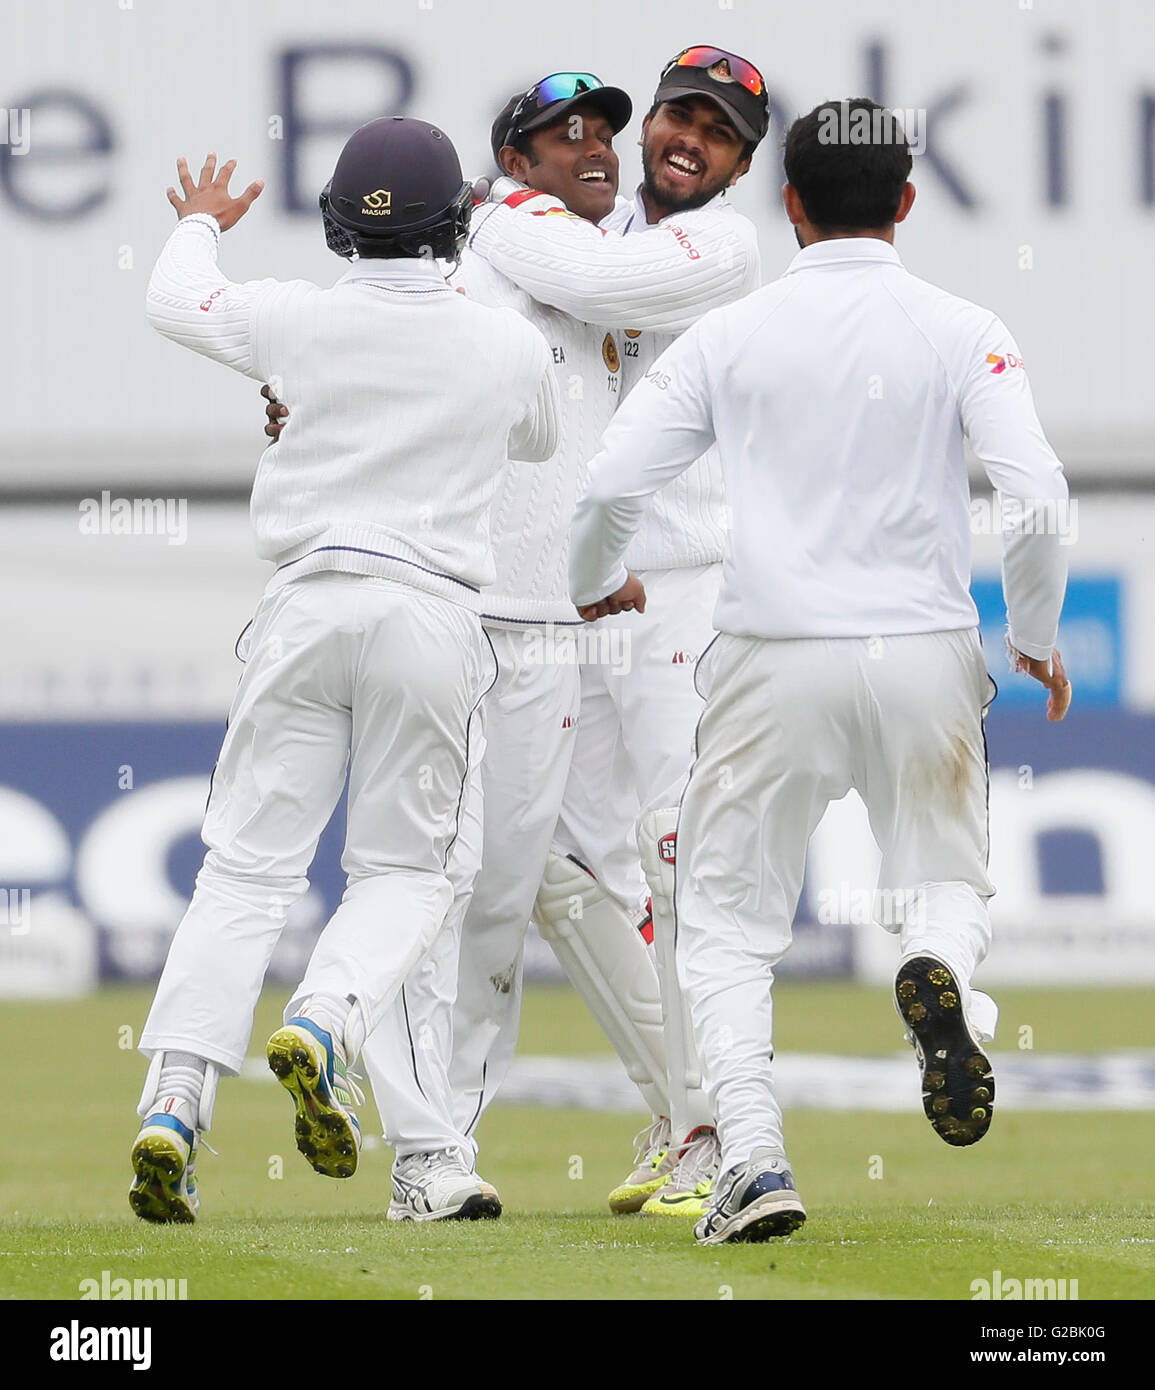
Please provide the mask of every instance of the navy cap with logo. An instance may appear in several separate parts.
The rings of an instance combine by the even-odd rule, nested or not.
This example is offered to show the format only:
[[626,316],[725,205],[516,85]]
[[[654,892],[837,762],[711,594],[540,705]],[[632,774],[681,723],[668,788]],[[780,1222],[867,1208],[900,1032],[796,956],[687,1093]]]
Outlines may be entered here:
[[517,135],[531,132],[559,119],[581,103],[588,102],[604,114],[616,134],[628,124],[632,114],[632,101],[623,89],[605,86],[595,75],[586,73],[556,73],[544,78],[526,91],[517,93],[508,100],[495,119],[491,128],[491,151],[500,167],[500,150]]
[[695,46],[682,51],[664,69],[654,96],[655,104],[692,96],[707,96],[719,105],[741,135],[748,141],[759,143],[765,136],[769,127],[769,102],[764,80],[755,66],[737,55],[713,47]]

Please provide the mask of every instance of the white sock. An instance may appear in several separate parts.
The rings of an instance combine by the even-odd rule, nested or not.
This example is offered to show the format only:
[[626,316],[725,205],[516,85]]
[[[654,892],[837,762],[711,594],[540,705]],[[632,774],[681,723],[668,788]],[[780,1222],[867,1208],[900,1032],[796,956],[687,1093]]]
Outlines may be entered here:
[[182,1107],[182,1116],[192,1128],[205,1132],[211,1128],[220,1068],[215,1064],[193,1054],[157,1051],[152,1056],[137,1111],[143,1119],[154,1113],[161,1101],[173,1099]]
[[345,1037],[346,1027],[352,1007],[352,999],[318,993],[311,996],[297,1011],[298,1016],[308,1018],[320,1028],[329,1033],[335,1045],[346,1056]]
[[204,1085],[206,1064],[205,1060],[194,1055],[180,1052],[165,1052],[157,1087],[157,1098],[175,1097],[190,1103],[194,1116],[199,1109],[201,1094]]

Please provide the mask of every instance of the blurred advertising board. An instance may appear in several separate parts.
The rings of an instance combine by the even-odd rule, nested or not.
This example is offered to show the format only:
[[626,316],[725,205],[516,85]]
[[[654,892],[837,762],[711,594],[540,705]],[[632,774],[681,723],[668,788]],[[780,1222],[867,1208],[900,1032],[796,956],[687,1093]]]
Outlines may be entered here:
[[[221,266],[231,279],[303,277],[330,284],[343,267],[325,248],[316,202],[343,142],[358,125],[381,115],[411,115],[441,125],[455,142],[467,177],[492,174],[489,126],[509,95],[558,70],[591,72],[632,94],[634,117],[616,141],[626,196],[640,177],[637,140],[662,68],[685,46],[704,41],[748,56],[765,74],[772,129],[731,196],[758,228],[766,280],[780,274],[797,250],[781,206],[781,142],[787,122],[825,100],[865,94],[900,111],[914,151],[916,204],[896,243],[910,271],[998,312],[1013,332],[1028,364],[1041,416],[1075,477],[1149,477],[1155,421],[1148,326],[1155,316],[1155,278],[1146,273],[1155,205],[1155,48],[1150,0],[972,0],[966,5],[836,0],[808,7],[680,0],[634,4],[589,0],[577,25],[569,9],[521,0],[480,7],[446,0],[349,0],[321,7],[309,0],[199,0],[191,33],[186,5],[53,0],[52,4],[8,6],[0,57],[0,222],[9,256],[0,374],[8,386],[0,489],[17,492],[155,486],[176,497],[193,487],[243,490],[259,456],[250,383],[157,341],[143,319],[144,286],[173,218],[164,194],[179,154],[195,163],[211,148],[239,160],[239,177],[268,181],[250,216],[226,237]],[[67,344],[68,410],[60,410],[60,374],[44,367],[60,358]],[[196,430],[172,427],[195,400]]]
[[[0,741],[0,993],[46,993],[86,988],[94,977],[153,979],[186,903],[202,855],[199,828],[222,727],[221,723],[26,723],[4,725]],[[1155,715],[1077,707],[1062,727],[1046,724],[1037,698],[1031,709],[995,708],[987,719],[991,774],[992,876],[999,890],[992,902],[997,942],[985,970],[988,978],[1025,984],[1155,981],[1155,904],[1150,867],[1155,836]],[[867,978],[885,977],[895,941],[867,919],[877,853],[854,794],[832,807],[813,840],[795,948],[783,964],[782,974],[846,975],[853,967]],[[272,977],[290,984],[298,979],[320,926],[339,901],[343,885],[339,862],[344,818],[339,811],[322,837],[307,896],[289,914]],[[556,973],[538,942],[530,952],[531,974]]]

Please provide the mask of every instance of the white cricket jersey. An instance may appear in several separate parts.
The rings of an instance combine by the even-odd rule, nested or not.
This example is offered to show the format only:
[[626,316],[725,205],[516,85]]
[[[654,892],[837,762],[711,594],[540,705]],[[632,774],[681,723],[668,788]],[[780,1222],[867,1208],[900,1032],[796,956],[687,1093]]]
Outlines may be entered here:
[[277,564],[273,586],[315,571],[335,570],[395,579],[479,609],[479,589],[495,578],[488,513],[509,457],[535,462],[551,457],[559,442],[557,389],[549,351],[540,334],[517,314],[472,303],[449,287],[435,263],[417,259],[358,260],[327,290],[304,281],[229,283],[216,266],[218,227],[214,218],[197,215],[180,220],[159,257],[148,288],[147,318],[160,333],[259,381],[271,383],[291,414],[278,442],[264,450],[253,487],[251,513],[259,554]]
[[[528,623],[581,624],[568,595],[568,544],[574,509],[587,479],[588,461],[597,453],[601,439],[624,390],[618,340],[611,331],[592,326],[535,299],[467,247],[450,283],[480,304],[512,308],[542,333],[550,349],[560,397],[558,448],[550,460],[506,469],[491,508],[491,530],[496,566],[496,580],[482,592],[482,616],[490,626],[520,627]],[[499,205],[489,203],[474,210],[471,239]]]
[[[702,207],[647,224],[640,194],[631,202],[621,198],[599,228],[565,212],[564,205],[545,194],[499,207],[473,240],[474,250],[536,299],[584,321],[627,331],[621,339],[625,388],[629,388],[661,352],[706,312],[749,294],[761,282],[756,228],[720,194]],[[641,570],[690,567],[721,561],[727,544],[727,517],[721,470],[716,454],[710,453],[654,497],[628,552],[630,569]]]
[[763,638],[848,637],[940,631],[978,626],[969,589],[971,550],[966,438],[1004,499],[1020,503],[1004,543],[1004,580],[1012,644],[1028,657],[1049,658],[1054,645],[1067,572],[1057,525],[1068,496],[1062,469],[1038,422],[1018,346],[996,315],[909,275],[891,244],[871,238],[825,240],[800,251],[782,277],[741,302],[709,314],[663,355],[616,414],[577,511],[571,550],[571,594],[585,605],[619,588],[627,574],[622,559],[651,493],[665,486],[716,440],[719,446],[733,526],[714,625],[722,632]]

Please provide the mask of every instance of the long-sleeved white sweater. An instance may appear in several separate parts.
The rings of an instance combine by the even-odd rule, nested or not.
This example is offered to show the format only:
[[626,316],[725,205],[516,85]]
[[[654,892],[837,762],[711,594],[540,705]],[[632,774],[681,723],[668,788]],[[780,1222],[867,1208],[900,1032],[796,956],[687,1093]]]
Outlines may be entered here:
[[[560,400],[558,447],[552,459],[506,469],[490,512],[496,568],[496,581],[482,592],[482,615],[492,626],[521,627],[528,623],[581,624],[568,595],[568,543],[574,508],[587,479],[588,462],[596,453],[623,390],[618,335],[584,322],[536,300],[467,247],[450,283],[480,304],[512,308],[539,330],[550,347]],[[499,205],[485,204],[474,211],[473,237]]]
[[[747,295],[760,284],[760,264],[755,227],[719,194],[703,207],[647,224],[641,198],[621,199],[599,228],[576,217],[558,215],[564,205],[545,195],[501,205],[471,239],[474,251],[536,300],[606,330],[620,329],[624,389],[628,391],[678,335],[709,311]],[[728,527],[722,476],[716,452],[712,450],[652,498],[626,557],[630,570],[646,570],[690,567],[720,561],[726,551]]]
[[616,416],[577,510],[571,552],[571,593],[584,606],[612,592],[625,581],[624,553],[650,496],[717,440],[735,516],[714,625],[723,633],[773,639],[863,637],[943,631],[978,626],[978,616],[969,591],[971,548],[968,482],[963,444],[968,439],[1004,502],[1004,579],[1011,645],[1029,657],[1051,657],[1068,573],[1063,546],[1068,493],[1062,469],[1038,422],[1019,347],[996,315],[909,275],[891,244],[870,237],[821,241],[801,251],[781,278],[744,300],[704,317],[659,359]]
[[418,260],[356,261],[329,290],[304,281],[231,283],[217,269],[218,226],[212,217],[198,214],[179,221],[152,273],[147,296],[148,321],[163,335],[274,388],[291,413],[284,432],[262,455],[252,492],[251,515],[259,554],[277,564],[272,586],[317,570],[338,570],[396,579],[479,610],[481,590],[495,575],[489,528],[490,507],[509,457],[534,462],[553,456],[558,444],[558,393],[549,350],[541,335],[517,313],[478,305],[450,288],[435,263]]

